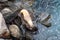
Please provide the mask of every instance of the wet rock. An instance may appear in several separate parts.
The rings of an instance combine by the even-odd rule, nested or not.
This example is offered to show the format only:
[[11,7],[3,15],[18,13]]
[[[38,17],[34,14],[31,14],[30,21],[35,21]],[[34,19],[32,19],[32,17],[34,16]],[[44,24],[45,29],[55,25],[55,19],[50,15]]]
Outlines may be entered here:
[[2,14],[0,12],[0,37],[7,38],[8,38],[10,34],[9,35],[9,31],[7,27],[4,19]]
[[17,38],[21,37],[21,32],[17,25],[12,24],[12,25],[9,26],[9,30],[10,30],[12,36]]
[[[23,24],[27,25],[25,27],[29,29],[29,30],[36,31],[37,31],[37,27],[35,27],[33,23],[29,13],[26,9],[23,9],[21,10],[19,15],[21,15],[21,20],[22,18]],[[27,20],[27,18],[28,18],[28,19]]]
[[39,15],[40,19],[40,23],[48,27],[52,26],[51,25],[50,18],[51,20],[51,15],[47,13],[44,12]]
[[22,0],[24,4],[31,6],[32,6],[32,5],[34,2],[34,0]]
[[27,40],[33,40],[33,36],[30,32],[26,32],[26,37],[25,35],[26,39]]
[[50,21],[46,21],[48,22],[42,23],[42,24],[48,27],[50,27],[52,25]]
[[29,31],[25,31],[25,36],[24,34],[22,40],[33,40],[33,35],[29,32],[31,31],[27,32]]

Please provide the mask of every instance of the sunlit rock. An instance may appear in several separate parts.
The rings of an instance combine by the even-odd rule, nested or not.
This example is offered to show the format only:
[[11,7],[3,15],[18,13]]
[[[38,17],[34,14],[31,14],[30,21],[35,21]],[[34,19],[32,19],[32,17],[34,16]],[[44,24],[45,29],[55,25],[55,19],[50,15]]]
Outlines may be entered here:
[[12,25],[9,26],[9,30],[10,30],[12,36],[17,38],[21,37],[21,32],[17,25],[12,24]]

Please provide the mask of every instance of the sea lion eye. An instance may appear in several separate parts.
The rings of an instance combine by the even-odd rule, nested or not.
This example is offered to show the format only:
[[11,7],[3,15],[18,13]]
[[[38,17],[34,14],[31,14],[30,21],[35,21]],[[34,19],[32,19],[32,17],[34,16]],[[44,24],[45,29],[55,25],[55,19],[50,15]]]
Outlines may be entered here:
[[21,14],[22,15],[23,15],[22,11]]
[[24,17],[23,13],[21,11],[21,16]]

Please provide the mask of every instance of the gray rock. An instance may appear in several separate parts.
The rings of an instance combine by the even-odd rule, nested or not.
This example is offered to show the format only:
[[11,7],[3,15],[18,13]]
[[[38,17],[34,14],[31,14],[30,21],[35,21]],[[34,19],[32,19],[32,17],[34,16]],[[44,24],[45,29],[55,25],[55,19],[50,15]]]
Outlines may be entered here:
[[4,19],[2,14],[0,12],[0,37],[5,37],[9,35],[9,31],[7,27]]
[[1,10],[1,12],[5,18],[6,17],[10,15],[11,13],[12,15],[12,11],[8,8],[3,8],[5,9]]
[[48,13],[44,12],[39,15],[40,19],[40,21],[45,21],[43,20],[47,19],[48,16],[50,18]]
[[0,0],[0,2],[4,2],[9,0]]
[[6,22],[6,23],[10,23],[17,15],[16,14],[18,13],[15,12],[14,14],[13,11],[9,8],[5,8],[0,12],[2,13],[4,18]]
[[51,25],[50,18],[51,20],[51,15],[45,12],[44,12],[39,15],[40,19],[40,23],[48,27],[52,26]]

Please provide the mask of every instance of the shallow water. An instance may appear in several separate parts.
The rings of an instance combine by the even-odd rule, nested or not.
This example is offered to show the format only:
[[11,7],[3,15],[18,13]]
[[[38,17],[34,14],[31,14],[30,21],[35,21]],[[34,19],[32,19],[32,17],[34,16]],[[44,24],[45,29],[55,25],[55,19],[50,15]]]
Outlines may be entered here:
[[[39,24],[38,23],[39,33],[33,37],[37,38],[34,40],[60,40],[60,0],[36,0],[32,7],[34,7],[32,8],[36,10],[36,14],[39,14],[39,12],[47,12],[51,14],[51,20],[52,26],[48,28],[45,27]],[[43,30],[44,30],[44,31],[43,32]]]

